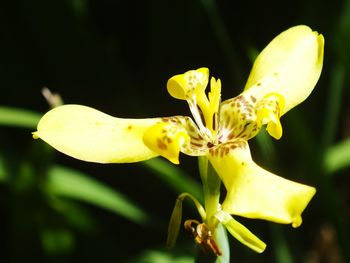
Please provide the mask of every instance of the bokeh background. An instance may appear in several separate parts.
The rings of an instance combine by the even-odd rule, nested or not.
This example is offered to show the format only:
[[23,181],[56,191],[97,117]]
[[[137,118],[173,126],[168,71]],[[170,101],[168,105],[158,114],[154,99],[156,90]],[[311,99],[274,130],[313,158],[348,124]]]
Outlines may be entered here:
[[[80,162],[54,151],[47,145],[30,137],[40,116],[50,108],[41,94],[43,86],[61,95],[64,102],[88,105],[115,116],[136,118],[190,114],[185,102],[173,100],[167,93],[165,87],[168,77],[202,66],[209,67],[211,74],[223,80],[223,99],[237,95],[243,88],[255,56],[277,34],[294,25],[305,24],[322,33],[326,40],[324,68],[320,80],[311,96],[301,105],[283,117],[284,136],[278,141],[274,141],[263,132],[251,142],[253,155],[258,164],[284,177],[314,186],[319,190],[303,215],[304,222],[299,229],[257,220],[237,218],[269,245],[263,254],[257,254],[230,238],[232,262],[329,263],[350,262],[350,169],[350,103],[350,0],[261,1],[195,0],[162,1],[76,0],[12,0],[0,2],[0,230],[0,262],[193,262],[196,251],[192,236],[181,229],[178,243],[173,251],[165,248],[167,225],[177,194],[187,190],[200,197],[200,185],[196,159],[181,155],[181,166],[175,167],[160,159],[138,164],[115,164],[105,165]],[[184,218],[197,218],[193,205],[184,206]]]

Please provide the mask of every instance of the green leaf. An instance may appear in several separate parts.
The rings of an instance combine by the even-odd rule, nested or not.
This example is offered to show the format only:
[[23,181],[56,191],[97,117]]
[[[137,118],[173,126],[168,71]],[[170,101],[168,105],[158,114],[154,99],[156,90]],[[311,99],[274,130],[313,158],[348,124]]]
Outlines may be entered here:
[[288,245],[287,237],[284,234],[280,225],[272,224],[270,224],[271,237],[272,239],[273,244],[273,248],[272,250],[274,254],[276,262],[283,263],[292,263],[294,262],[292,254]]
[[80,172],[60,166],[54,166],[48,170],[48,189],[53,193],[57,195],[75,199],[89,203],[108,210],[126,218],[135,223],[142,225],[144,225],[150,222],[150,218],[147,213],[130,201],[127,197],[113,189],[110,188]]
[[0,183],[6,183],[8,180],[8,175],[6,169],[4,160],[0,154]]
[[41,240],[43,247],[47,254],[52,255],[62,254],[71,252],[74,246],[75,241],[74,238],[73,234],[69,231],[65,229],[50,229],[46,228],[41,230]]
[[193,258],[187,255],[185,255],[173,252],[167,251],[147,250],[142,253],[136,257],[131,259],[131,260],[126,262],[131,263],[150,263],[148,262],[157,263],[193,263]]
[[179,194],[185,192],[192,194],[196,199],[202,202],[203,198],[202,193],[202,189],[199,183],[187,175],[179,168],[160,158],[154,158],[140,163],[156,174],[160,179],[166,183]]
[[262,129],[258,134],[254,139],[255,139],[259,147],[260,152],[261,150],[261,155],[265,157],[266,160],[264,161],[271,161],[276,160],[276,151],[274,143],[272,137],[268,134],[266,130]]
[[329,94],[328,93],[327,100],[326,105],[327,105],[324,117],[324,123],[323,131],[321,139],[321,143],[322,149],[326,149],[329,145],[330,146],[336,137],[337,131],[339,124],[341,113],[340,115],[342,105],[343,91],[345,87],[346,74],[346,70],[343,64],[338,63],[332,67],[332,71],[330,75],[330,85],[331,89],[328,90]]
[[0,125],[7,126],[11,126],[18,127],[22,128],[35,129],[38,122],[41,117],[41,114],[32,111],[10,107],[0,106]]
[[324,168],[326,173],[331,174],[337,171],[346,167],[350,166],[350,138],[349,138],[327,149],[324,156]]

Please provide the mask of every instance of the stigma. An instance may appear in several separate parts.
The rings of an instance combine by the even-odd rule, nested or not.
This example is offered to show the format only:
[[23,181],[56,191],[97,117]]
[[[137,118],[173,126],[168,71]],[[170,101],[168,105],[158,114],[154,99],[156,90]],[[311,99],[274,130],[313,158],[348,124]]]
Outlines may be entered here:
[[221,83],[220,79],[216,80],[212,77],[210,81],[210,90],[207,95],[204,90],[200,85],[196,85],[193,89],[188,95],[186,99],[189,105],[190,110],[199,130],[199,132],[204,139],[210,144],[215,145],[218,143],[218,136],[217,136],[219,128],[219,114],[221,99]]

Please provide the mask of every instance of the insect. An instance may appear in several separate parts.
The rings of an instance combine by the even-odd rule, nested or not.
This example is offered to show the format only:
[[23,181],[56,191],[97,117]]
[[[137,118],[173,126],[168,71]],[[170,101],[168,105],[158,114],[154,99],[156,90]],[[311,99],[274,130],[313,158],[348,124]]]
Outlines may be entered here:
[[217,256],[221,256],[223,254],[222,253],[212,234],[212,233],[208,226],[204,223],[200,223],[199,221],[190,219],[192,220],[186,220],[184,224],[185,229],[193,234],[196,243],[207,253],[211,251],[213,253]]

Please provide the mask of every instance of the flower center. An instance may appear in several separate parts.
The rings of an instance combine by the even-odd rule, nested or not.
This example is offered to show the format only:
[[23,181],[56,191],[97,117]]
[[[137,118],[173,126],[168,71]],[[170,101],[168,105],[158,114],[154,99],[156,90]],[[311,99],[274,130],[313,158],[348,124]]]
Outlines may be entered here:
[[210,80],[210,90],[207,94],[205,91],[208,83],[209,73],[207,68],[201,68],[196,70],[191,70],[183,74],[177,75],[169,79],[167,83],[167,88],[170,95],[177,99],[183,100],[187,101],[194,120],[188,117],[178,116],[163,118],[157,123],[144,132],[143,141],[145,145],[155,152],[165,157],[174,163],[178,163],[179,152],[194,156],[206,155],[209,152],[214,150],[218,147],[224,147],[222,153],[228,152],[224,145],[228,143],[240,141],[246,141],[255,136],[259,131],[262,125],[267,124],[267,131],[276,139],[280,138],[282,134],[282,129],[279,119],[284,106],[284,99],[282,95],[275,93],[270,93],[261,98],[257,99],[253,93],[245,92],[235,98],[227,100],[221,103],[221,81],[212,77]]
[[188,93],[186,97],[190,109],[194,119],[199,129],[199,132],[204,139],[209,142],[207,143],[213,145],[218,143],[217,133],[219,126],[219,109],[221,98],[221,83],[220,79],[216,80],[212,76],[210,83],[210,91],[207,96],[202,86],[197,81],[193,82],[193,79],[195,76],[189,74],[188,79],[188,83],[193,83],[192,89]]

